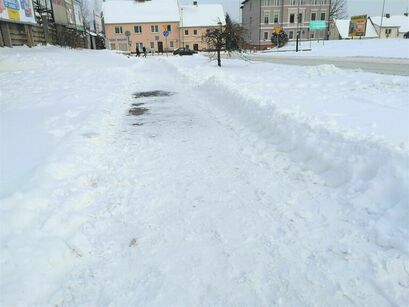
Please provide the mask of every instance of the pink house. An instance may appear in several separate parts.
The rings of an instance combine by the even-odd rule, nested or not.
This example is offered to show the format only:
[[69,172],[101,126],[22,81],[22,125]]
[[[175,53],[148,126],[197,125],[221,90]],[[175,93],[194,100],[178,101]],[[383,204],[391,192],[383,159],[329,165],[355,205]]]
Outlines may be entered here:
[[[103,3],[103,7],[105,30],[106,36],[109,42],[109,49],[135,52],[137,47],[141,50],[144,45],[148,51],[157,52],[161,52],[178,48],[180,43],[179,34],[179,23],[180,21],[178,0],[145,0],[125,1],[108,1]],[[166,38],[164,34],[165,30],[169,34]]]

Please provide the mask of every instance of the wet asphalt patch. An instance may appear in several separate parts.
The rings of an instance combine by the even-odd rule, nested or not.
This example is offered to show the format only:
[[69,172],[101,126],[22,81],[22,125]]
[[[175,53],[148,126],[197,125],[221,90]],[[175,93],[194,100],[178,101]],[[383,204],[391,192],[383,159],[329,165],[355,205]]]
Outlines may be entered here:
[[[155,91],[151,91],[137,92],[133,94],[133,98],[136,99],[147,98],[164,97],[168,97],[174,95],[175,93],[167,91],[157,90],[153,90]],[[146,104],[142,102],[135,102],[137,103],[132,103],[131,107],[128,112],[129,117],[130,116],[135,116],[140,117],[149,111],[150,109],[146,107]],[[144,124],[140,118],[138,122],[135,122],[131,124],[134,126],[140,126],[144,125]]]
[[155,91],[147,91],[134,93],[133,96],[135,99],[147,97],[165,97],[172,96],[174,93],[167,91],[157,90],[153,90]]

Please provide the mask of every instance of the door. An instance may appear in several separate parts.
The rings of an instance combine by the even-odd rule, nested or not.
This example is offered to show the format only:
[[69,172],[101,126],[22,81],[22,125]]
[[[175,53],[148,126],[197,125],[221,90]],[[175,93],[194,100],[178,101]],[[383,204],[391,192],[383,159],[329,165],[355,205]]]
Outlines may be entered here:
[[198,44],[195,44],[194,43],[193,48],[195,51],[199,51],[199,47]]
[[163,42],[158,42],[158,51],[159,53],[163,53]]

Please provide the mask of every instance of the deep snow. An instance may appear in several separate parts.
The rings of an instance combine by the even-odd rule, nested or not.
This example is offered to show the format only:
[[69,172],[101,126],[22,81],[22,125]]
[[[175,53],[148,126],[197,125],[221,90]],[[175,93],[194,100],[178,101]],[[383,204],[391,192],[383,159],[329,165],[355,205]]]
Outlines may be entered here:
[[[229,61],[220,69],[203,57],[157,57],[145,59],[130,58],[108,52],[76,51],[49,47],[0,49],[0,114],[1,184],[0,227],[0,306],[300,306],[404,306],[409,300],[408,155],[408,78],[338,70],[331,66],[299,67]],[[153,90],[171,91],[171,96],[134,98],[133,93]],[[138,116],[128,115],[133,103],[147,111]]]
[[294,42],[292,42],[281,48],[268,50],[258,53],[262,55],[281,56],[317,56],[340,57],[369,57],[392,58],[409,58],[409,40],[405,39],[375,39],[351,40],[310,41],[302,41],[300,45],[300,49],[311,49],[311,51],[295,52],[296,46]]

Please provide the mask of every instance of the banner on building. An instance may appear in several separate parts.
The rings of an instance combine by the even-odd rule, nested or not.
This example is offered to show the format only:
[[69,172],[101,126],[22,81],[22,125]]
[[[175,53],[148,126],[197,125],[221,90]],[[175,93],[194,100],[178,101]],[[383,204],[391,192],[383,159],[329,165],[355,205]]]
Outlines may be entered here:
[[95,13],[94,14],[95,30],[96,34],[99,34],[103,32],[102,21],[102,19],[100,15],[101,14]]
[[75,21],[76,28],[81,31],[84,31],[84,26],[81,9],[81,4],[79,0],[74,0],[73,5],[74,9]]
[[358,16],[355,16],[351,17],[350,25],[349,30],[349,37],[364,36],[365,36],[366,31],[367,15],[362,15]]
[[17,22],[21,22],[36,23],[34,14],[33,9],[32,0],[0,0],[0,19],[8,21]]

